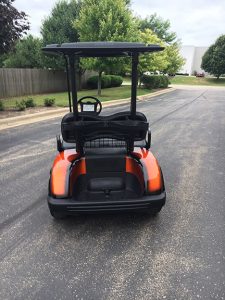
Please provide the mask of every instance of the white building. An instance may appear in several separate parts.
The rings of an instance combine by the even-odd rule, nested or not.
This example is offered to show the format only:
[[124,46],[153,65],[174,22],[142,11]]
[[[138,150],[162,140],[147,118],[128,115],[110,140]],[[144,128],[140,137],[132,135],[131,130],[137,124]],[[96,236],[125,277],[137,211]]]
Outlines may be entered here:
[[204,70],[201,69],[201,66],[202,58],[205,52],[207,51],[208,47],[204,47],[186,46],[182,46],[180,50],[180,53],[182,57],[186,60],[184,65],[179,72],[180,73],[186,73],[190,75],[193,75],[196,70],[197,73],[201,73],[204,72],[205,74]]

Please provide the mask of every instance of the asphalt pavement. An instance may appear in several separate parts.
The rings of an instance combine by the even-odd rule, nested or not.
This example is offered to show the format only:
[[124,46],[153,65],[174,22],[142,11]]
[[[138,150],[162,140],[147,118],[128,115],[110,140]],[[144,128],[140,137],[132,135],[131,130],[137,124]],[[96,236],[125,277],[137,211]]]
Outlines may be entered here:
[[[160,162],[164,175],[167,194],[167,203],[158,216],[154,218],[142,214],[100,215],[81,216],[60,221],[56,221],[50,216],[46,202],[49,171],[56,152],[55,136],[60,131],[60,118],[0,131],[0,289],[1,299],[148,299],[207,299],[225,299],[225,89],[210,89],[204,87],[197,89],[181,89],[143,101],[138,103],[138,109],[146,114],[151,124],[152,136],[152,150]],[[105,114],[128,109],[126,104],[118,107],[106,108]]]

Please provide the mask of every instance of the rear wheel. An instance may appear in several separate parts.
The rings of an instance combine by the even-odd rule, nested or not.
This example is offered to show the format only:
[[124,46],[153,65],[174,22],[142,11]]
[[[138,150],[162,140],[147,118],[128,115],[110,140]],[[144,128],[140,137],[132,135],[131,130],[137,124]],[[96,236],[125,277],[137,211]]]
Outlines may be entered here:
[[64,213],[59,211],[56,211],[52,209],[50,209],[50,213],[54,219],[64,219],[68,216]]
[[150,208],[145,212],[150,216],[157,216],[160,211],[161,211],[162,207],[162,206],[154,208]]

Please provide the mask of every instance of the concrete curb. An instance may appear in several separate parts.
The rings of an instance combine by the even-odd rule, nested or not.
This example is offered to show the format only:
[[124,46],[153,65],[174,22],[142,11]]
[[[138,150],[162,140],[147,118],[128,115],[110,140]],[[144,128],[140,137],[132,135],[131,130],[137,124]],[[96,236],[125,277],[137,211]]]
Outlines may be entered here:
[[171,84],[170,87],[177,89],[193,89],[191,90],[196,89],[213,89],[211,90],[216,89],[221,89],[221,90],[225,89],[225,86],[221,86],[217,85],[218,86],[202,85],[192,85],[184,84],[186,85],[182,84]]
[[[23,125],[39,122],[54,118],[61,117],[66,113],[68,112],[68,107],[66,108],[60,108],[49,111],[48,111],[33,113],[21,116],[12,117],[0,119],[0,130],[2,130],[20,126]],[[175,88],[168,88],[163,90],[137,97],[137,101],[147,100],[156,96],[171,92],[175,90]],[[128,103],[129,100],[130,102],[130,98],[125,98],[127,99],[121,99],[108,101],[102,103],[103,107],[111,107],[119,105]]]

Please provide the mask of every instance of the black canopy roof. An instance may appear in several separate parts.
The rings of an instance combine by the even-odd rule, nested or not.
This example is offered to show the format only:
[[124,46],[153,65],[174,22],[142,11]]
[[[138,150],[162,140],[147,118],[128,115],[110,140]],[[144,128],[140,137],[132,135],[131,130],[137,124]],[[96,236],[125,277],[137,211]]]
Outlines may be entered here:
[[162,51],[164,48],[158,45],[151,44],[146,46],[144,43],[119,42],[77,42],[75,43],[52,44],[45,46],[47,47],[42,48],[43,51],[50,54],[55,54],[74,55],[84,57],[103,57],[126,56],[130,56],[135,53],[139,53],[152,52]]
[[146,45],[143,43],[119,42],[78,42],[74,43],[51,44],[41,49],[46,53],[53,54],[61,54],[65,56],[67,72],[68,96],[69,96],[70,110],[71,112],[71,92],[72,94],[72,102],[74,117],[75,121],[78,117],[77,92],[76,82],[75,65],[76,57],[109,57],[132,56],[132,70],[131,99],[131,115],[132,119],[135,119],[136,113],[136,106],[137,84],[138,75],[137,71],[138,61],[138,57],[140,53],[152,52],[156,52],[164,50],[164,48],[158,45],[150,44],[152,45]]

